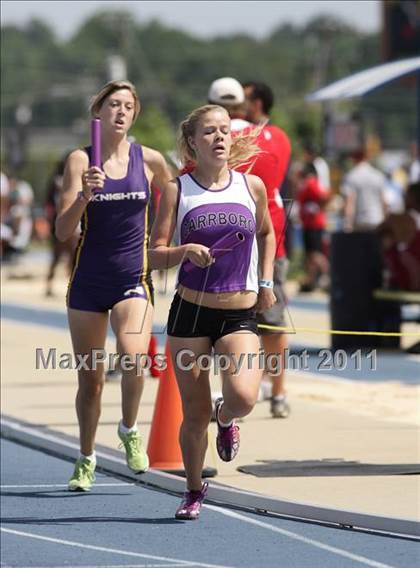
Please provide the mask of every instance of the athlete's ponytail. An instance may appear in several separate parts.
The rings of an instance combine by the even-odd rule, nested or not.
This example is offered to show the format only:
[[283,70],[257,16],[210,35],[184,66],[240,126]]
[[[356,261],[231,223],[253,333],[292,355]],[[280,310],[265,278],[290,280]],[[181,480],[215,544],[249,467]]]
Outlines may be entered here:
[[[178,149],[181,162],[184,167],[186,164],[197,163],[196,154],[189,141],[195,134],[199,122],[203,116],[212,111],[219,110],[223,112],[228,112],[224,108],[218,105],[209,104],[198,108],[191,112],[185,120],[181,122],[178,135]],[[255,141],[261,131],[261,127],[235,135],[232,140],[232,144],[230,154],[228,161],[228,167],[233,169],[239,165],[249,162],[251,167],[251,159],[261,152]]]
[[254,160],[262,151],[256,143],[256,139],[259,135],[262,129],[262,126],[258,126],[244,132],[241,132],[235,135],[232,140],[232,144],[228,164],[229,168],[234,169],[240,165],[247,164],[249,167],[246,173],[248,173],[252,167]]

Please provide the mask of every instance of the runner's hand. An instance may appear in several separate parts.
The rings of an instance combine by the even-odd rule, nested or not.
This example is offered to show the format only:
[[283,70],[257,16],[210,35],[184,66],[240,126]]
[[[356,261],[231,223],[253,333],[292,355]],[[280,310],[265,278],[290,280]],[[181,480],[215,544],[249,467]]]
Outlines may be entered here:
[[104,185],[105,179],[105,174],[99,167],[94,166],[91,167],[83,173],[82,178],[83,193],[86,198],[89,199],[92,197],[93,190],[102,189]]
[[204,268],[211,265],[215,260],[212,256],[209,248],[203,245],[197,244],[188,244],[187,247],[186,258],[192,262],[195,265],[201,268]]
[[265,311],[272,307],[276,302],[276,298],[272,289],[270,288],[264,288],[262,286],[259,290],[257,303],[256,306],[256,311],[260,313]]

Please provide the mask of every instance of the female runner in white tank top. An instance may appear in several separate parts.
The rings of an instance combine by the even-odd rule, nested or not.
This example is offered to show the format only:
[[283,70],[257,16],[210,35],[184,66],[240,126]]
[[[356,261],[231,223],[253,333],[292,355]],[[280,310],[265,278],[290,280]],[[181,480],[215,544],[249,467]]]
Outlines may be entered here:
[[[149,259],[151,269],[169,268],[181,264],[178,276],[177,290],[168,318],[168,332],[172,357],[182,400],[184,417],[180,432],[180,441],[187,478],[187,491],[176,513],[176,518],[197,519],[208,486],[201,479],[207,443],[207,431],[212,412],[209,372],[200,368],[197,360],[201,355],[224,354],[230,366],[222,371],[222,398],[216,402],[216,416],[218,425],[217,450],[222,460],[231,461],[239,450],[239,431],[234,419],[248,415],[256,403],[262,372],[258,360],[260,341],[257,333],[256,312],[270,308],[275,302],[272,286],[273,261],[275,252],[275,238],[267,207],[265,186],[259,177],[233,172],[230,167],[247,160],[258,152],[251,135],[231,139],[229,115],[224,108],[214,105],[208,105],[194,111],[181,125],[180,144],[183,159],[195,162],[195,169],[171,182],[162,195],[159,213],[152,231]],[[179,242],[178,246],[170,246],[174,232]]]

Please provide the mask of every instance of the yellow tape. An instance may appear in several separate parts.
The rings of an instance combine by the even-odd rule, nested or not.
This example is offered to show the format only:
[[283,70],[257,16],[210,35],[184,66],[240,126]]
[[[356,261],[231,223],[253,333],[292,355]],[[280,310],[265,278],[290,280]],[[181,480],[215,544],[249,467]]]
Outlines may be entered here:
[[420,331],[418,332],[381,332],[355,331],[332,330],[328,329],[323,329],[299,327],[293,328],[282,326],[274,326],[266,324],[258,324],[259,328],[275,331],[280,331],[293,333],[298,332],[318,333],[338,335],[359,335],[370,336],[405,337],[420,337]]

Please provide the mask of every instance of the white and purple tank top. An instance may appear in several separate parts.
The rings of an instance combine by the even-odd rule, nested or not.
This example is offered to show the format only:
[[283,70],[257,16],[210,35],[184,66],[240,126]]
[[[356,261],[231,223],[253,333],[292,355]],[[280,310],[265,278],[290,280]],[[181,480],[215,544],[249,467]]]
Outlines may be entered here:
[[258,251],[256,239],[256,206],[245,177],[242,173],[230,170],[230,181],[226,187],[212,191],[199,184],[190,173],[177,178],[178,187],[177,236],[179,244],[195,243],[204,245],[211,249],[216,260],[210,267],[201,268],[186,260],[181,264],[178,274],[178,283],[188,288],[204,292],[217,293],[247,290],[258,292]]

